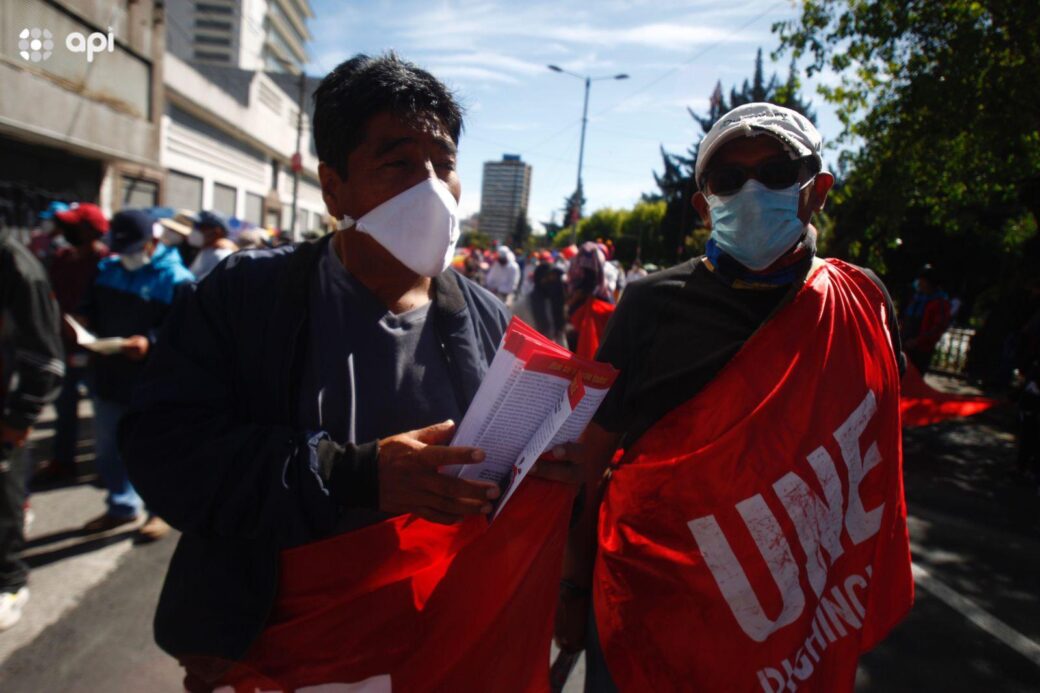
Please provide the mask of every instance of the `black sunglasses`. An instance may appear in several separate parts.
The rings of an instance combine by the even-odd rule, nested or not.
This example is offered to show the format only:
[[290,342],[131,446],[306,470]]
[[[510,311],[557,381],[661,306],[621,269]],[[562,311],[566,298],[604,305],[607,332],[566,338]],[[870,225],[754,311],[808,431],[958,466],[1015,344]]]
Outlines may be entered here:
[[735,194],[742,188],[749,178],[754,178],[770,189],[777,190],[787,188],[819,172],[820,168],[818,160],[812,156],[795,159],[773,159],[751,167],[744,167],[736,165],[725,165],[709,169],[702,177],[701,189],[711,194],[723,196]]

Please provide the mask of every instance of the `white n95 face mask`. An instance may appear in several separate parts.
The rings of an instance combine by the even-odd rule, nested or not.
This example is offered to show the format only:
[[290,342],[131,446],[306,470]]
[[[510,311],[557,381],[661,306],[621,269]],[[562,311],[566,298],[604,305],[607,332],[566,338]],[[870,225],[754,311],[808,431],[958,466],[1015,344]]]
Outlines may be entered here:
[[404,265],[420,276],[434,277],[442,273],[450,265],[460,233],[457,203],[444,182],[439,179],[429,178],[386,201],[356,220],[346,215],[340,220],[338,228],[342,230],[354,226],[356,230],[368,234]]

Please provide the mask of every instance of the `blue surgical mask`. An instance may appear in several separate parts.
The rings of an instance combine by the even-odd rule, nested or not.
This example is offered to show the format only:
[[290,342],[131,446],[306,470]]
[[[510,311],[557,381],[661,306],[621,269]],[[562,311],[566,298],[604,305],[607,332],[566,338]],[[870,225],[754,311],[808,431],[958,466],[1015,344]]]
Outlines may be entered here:
[[766,269],[792,248],[806,230],[806,226],[798,217],[799,194],[808,183],[779,190],[771,189],[752,178],[735,194],[727,196],[706,195],[712,222],[711,236],[722,251],[750,270],[759,271]]

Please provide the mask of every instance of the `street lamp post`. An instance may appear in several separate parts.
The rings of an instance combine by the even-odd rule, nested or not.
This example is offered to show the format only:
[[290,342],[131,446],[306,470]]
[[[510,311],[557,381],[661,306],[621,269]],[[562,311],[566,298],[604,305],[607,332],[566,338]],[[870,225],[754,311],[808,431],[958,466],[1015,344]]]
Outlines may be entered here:
[[287,73],[292,73],[299,69],[298,82],[296,149],[291,158],[290,168],[293,174],[293,198],[290,222],[290,239],[292,243],[296,243],[298,239],[297,228],[297,222],[299,195],[299,186],[302,167],[302,154],[301,150],[306,86],[306,72],[303,65],[298,65],[278,56],[274,56],[281,64]]
[[627,74],[620,74],[609,76],[592,77],[587,75],[580,75],[569,71],[555,65],[547,65],[548,69],[583,80],[584,84],[584,99],[581,135],[579,149],[579,157],[577,175],[576,199],[575,204],[578,208],[577,212],[580,216],[581,197],[583,189],[582,176],[585,139],[588,117],[587,117],[590,88],[592,81],[611,80],[621,80],[629,78]]

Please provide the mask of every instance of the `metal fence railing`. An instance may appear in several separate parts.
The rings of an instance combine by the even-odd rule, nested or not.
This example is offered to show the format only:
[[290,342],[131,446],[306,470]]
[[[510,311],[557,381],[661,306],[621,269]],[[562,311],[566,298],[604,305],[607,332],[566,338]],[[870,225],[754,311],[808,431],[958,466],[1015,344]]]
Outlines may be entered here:
[[933,354],[930,367],[930,371],[961,377],[965,375],[970,344],[975,334],[975,329],[954,327],[947,330],[940,339]]

